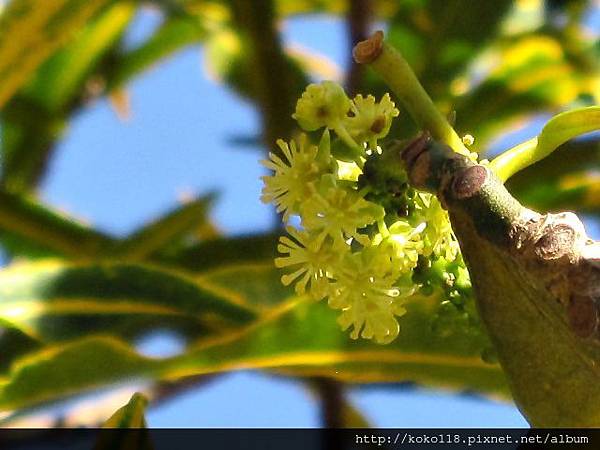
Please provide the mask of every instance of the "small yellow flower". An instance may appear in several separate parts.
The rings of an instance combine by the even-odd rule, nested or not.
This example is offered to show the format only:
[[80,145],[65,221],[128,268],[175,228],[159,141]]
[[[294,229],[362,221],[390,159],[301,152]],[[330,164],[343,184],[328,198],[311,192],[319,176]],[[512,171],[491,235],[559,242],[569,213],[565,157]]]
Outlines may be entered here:
[[322,187],[313,195],[301,205],[301,211],[302,223],[305,228],[319,234],[313,245],[319,246],[327,235],[337,241],[344,241],[352,237],[365,246],[368,242],[368,238],[360,234],[358,230],[383,218],[385,212],[382,207],[363,198],[353,189],[336,186],[332,180],[326,187]]
[[417,202],[416,214],[421,221],[427,224],[422,234],[425,245],[422,253],[426,256],[433,255],[444,258],[448,261],[453,261],[456,257],[460,250],[458,243],[454,235],[448,215],[435,196],[427,193],[419,193],[416,198]]
[[319,84],[312,84],[307,87],[302,96],[297,102],[295,112],[292,116],[305,131],[313,131],[323,127],[333,130],[345,145],[356,154],[361,154],[364,149],[352,138],[346,129],[345,124],[345,120],[350,109],[351,104],[350,100],[346,95],[342,87],[331,81],[325,81]]
[[473,145],[475,140],[473,136],[469,134],[467,134],[462,137],[462,141],[465,146],[469,147]]
[[305,131],[312,131],[324,127],[332,129],[336,129],[347,114],[350,108],[350,101],[346,95],[342,87],[331,81],[325,81],[319,84],[310,84],[303,93],[301,98],[297,101],[296,110],[292,116]]
[[391,341],[398,335],[399,327],[395,316],[404,315],[403,300],[415,291],[411,288],[402,291],[394,285],[395,278],[391,273],[383,274],[378,271],[376,253],[371,248],[360,252],[347,254],[337,267],[334,276],[335,280],[330,287],[329,304],[332,308],[343,310],[338,320],[344,330],[353,327],[351,338],[356,339],[360,336],[367,339],[374,338],[377,343],[387,343]]
[[342,311],[338,318],[338,322],[344,331],[353,326],[353,329],[350,335],[352,339],[358,339],[359,336],[366,339],[373,339],[380,344],[385,344],[391,342],[398,336],[400,328],[396,318],[390,309],[389,300],[368,299],[362,302],[356,302],[350,307]]
[[379,247],[381,256],[387,260],[390,266],[392,271],[398,275],[405,273],[413,269],[417,264],[419,255],[423,252],[424,246],[423,239],[421,235],[427,224],[423,223],[416,227],[411,226],[407,221],[400,220],[390,226],[387,235],[379,233],[373,240],[373,245]]
[[351,107],[352,116],[346,118],[347,128],[351,136],[360,142],[368,142],[371,149],[376,151],[377,145],[377,140],[386,136],[390,129],[393,118],[400,115],[388,93],[384,95],[378,104],[372,94],[365,97],[359,94],[353,99]]
[[317,146],[310,144],[306,136],[302,135],[298,143],[292,140],[289,144],[280,139],[277,143],[283,153],[285,160],[273,153],[269,153],[269,159],[261,161],[265,167],[274,171],[273,175],[261,177],[264,184],[261,199],[265,204],[271,202],[276,205],[277,211],[284,213],[284,221],[288,219],[290,214],[298,213],[299,205],[313,192],[311,186],[321,175],[325,171],[324,164],[320,164],[317,159],[319,150]]
[[354,182],[358,181],[359,176],[362,174],[362,170],[360,168],[355,162],[351,162],[339,161],[338,164],[337,174],[337,178],[340,180],[354,181]]
[[329,241],[317,248],[310,244],[314,241],[314,234],[288,227],[287,230],[293,240],[286,236],[281,237],[277,248],[279,253],[285,255],[275,259],[275,265],[279,268],[291,267],[295,271],[290,274],[283,275],[281,279],[282,283],[287,286],[296,281],[295,289],[298,294],[304,294],[308,290],[312,298],[319,300],[325,297],[328,293],[329,283],[328,274],[331,269],[342,257],[344,253],[348,248]]

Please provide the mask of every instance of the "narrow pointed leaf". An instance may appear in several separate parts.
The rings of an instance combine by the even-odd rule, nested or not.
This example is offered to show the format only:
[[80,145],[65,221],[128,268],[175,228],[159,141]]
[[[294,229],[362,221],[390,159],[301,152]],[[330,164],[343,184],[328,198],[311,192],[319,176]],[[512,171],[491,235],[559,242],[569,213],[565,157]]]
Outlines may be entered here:
[[0,109],[9,98],[30,78],[40,64],[58,48],[70,40],[75,32],[102,8],[114,0],[22,0],[9,2],[0,17]]
[[177,239],[208,222],[207,214],[215,196],[214,194],[210,194],[178,207],[158,220],[145,226],[123,241],[115,250],[115,254],[122,258],[129,260],[141,260],[173,243]]
[[149,401],[140,393],[135,393],[127,404],[120,408],[103,424],[103,428],[146,428],[146,421],[144,417],[144,412]]
[[[547,157],[535,164],[517,173],[508,180],[507,187],[516,198],[526,206],[536,210],[552,210],[567,209],[582,210],[579,201],[572,203],[570,207],[561,198],[554,202],[556,196],[561,196],[564,190],[568,190],[575,185],[578,178],[576,175],[585,171],[592,173],[600,171],[600,136],[597,138],[572,140],[562,145]],[[563,184],[567,179],[573,182]]]
[[66,129],[68,117],[89,93],[85,86],[94,72],[98,72],[99,67],[108,54],[112,51],[124,32],[137,7],[136,0],[125,0],[112,4],[94,18],[86,23],[67,45],[55,52],[40,66],[14,98],[5,107],[2,113],[2,152],[3,168],[2,184],[14,192],[28,192],[36,186],[44,174],[58,140]]
[[153,449],[144,414],[148,401],[141,393],[135,393],[131,398],[129,402],[118,410],[103,424],[102,429],[99,434],[98,441],[94,447],[94,450],[151,450]]
[[[322,302],[316,303],[294,297],[291,289],[281,287],[278,279],[281,273],[264,262],[262,266],[233,266],[203,273],[195,279],[199,285],[239,306],[247,305],[264,311],[259,320],[228,334],[203,338],[188,346],[182,355],[159,360],[141,356],[125,342],[116,338],[92,337],[31,353],[15,363],[0,390],[0,409],[20,408],[138,377],[158,380],[244,369],[261,369],[293,376],[326,376],[352,383],[395,382],[413,382],[426,386],[478,392],[487,395],[507,397],[507,390],[503,374],[498,365],[484,362],[481,355],[490,343],[478,328],[466,328],[458,323],[439,333],[432,328],[439,302],[436,296],[417,298],[407,305],[408,312],[400,319],[401,333],[394,343],[383,346],[364,340],[352,341],[336,322],[337,313]],[[65,272],[76,281],[62,285],[46,272],[46,281],[41,277],[36,291],[46,292],[43,287],[53,286],[64,299],[76,299],[84,290],[94,286],[108,309],[112,308],[116,297],[127,285],[135,292],[145,292],[149,299],[137,298],[142,303],[152,301],[160,306],[172,304],[191,313],[195,303],[188,289],[165,288],[170,282],[166,276],[155,270],[140,275],[129,265],[110,268],[92,268],[72,269]],[[87,352],[101,354],[105,364],[115,370],[102,373],[94,364],[92,372],[86,375]],[[53,371],[72,381],[56,388],[51,376],[47,387],[43,375],[32,375],[40,371]],[[28,297],[16,279],[12,284],[0,282],[0,286],[15,287],[22,300]],[[138,278],[133,285],[125,284],[131,278]],[[48,305],[52,304],[53,295],[47,295]],[[20,297],[12,296],[10,301],[18,301]],[[276,283],[271,287],[265,287],[264,283]]]
[[70,218],[38,203],[33,199],[0,190],[0,239],[4,240],[6,236],[11,244],[10,248],[16,255],[20,253],[21,247],[32,250],[36,249],[41,253],[46,253],[64,255],[79,259],[94,258],[112,245],[112,240],[107,236],[81,224]]
[[16,264],[0,272],[0,320],[33,338],[45,343],[85,336],[94,332],[112,333],[119,335],[139,334],[154,327],[161,327],[184,331],[190,327],[199,335],[217,332],[249,323],[256,316],[251,308],[236,303],[231,299],[203,286],[195,280],[153,267],[119,263],[109,263],[82,265],[70,265],[55,260],[29,264]]
[[391,345],[382,346],[365,341],[351,341],[335,322],[336,314],[325,305],[294,301],[268,314],[261,322],[233,335],[201,342],[181,356],[159,360],[141,356],[126,344],[113,338],[89,338],[32,354],[15,363],[0,387],[0,409],[23,408],[119,382],[130,381],[137,378],[172,379],[191,375],[210,374],[242,369],[262,369],[294,376],[327,376],[351,383],[396,382],[414,382],[425,386],[480,393],[497,397],[508,397],[503,373],[498,365],[483,362],[480,356],[481,338],[460,330],[448,337],[435,336],[430,330],[430,304],[412,307],[402,322],[403,329],[397,342]]
[[265,261],[257,262],[250,264],[239,264],[233,263],[220,268],[204,272],[196,278],[202,285],[209,285],[223,294],[235,299],[240,304],[246,305],[250,308],[266,311],[280,304],[294,293],[290,288],[283,285],[280,280],[282,274],[274,268],[272,258]]
[[253,234],[208,240],[191,246],[181,251],[176,255],[162,255],[158,258],[161,262],[181,268],[187,271],[199,272],[233,265],[263,263],[274,258],[276,254],[276,245],[279,234],[269,233],[265,234]]
[[208,345],[202,345],[196,350],[191,350],[168,365],[165,373],[170,376],[181,376],[240,368],[260,368],[280,371],[289,375],[327,376],[353,383],[392,382],[409,381],[432,387],[443,387],[456,390],[466,390],[495,395],[506,395],[506,388],[502,372],[498,365],[485,363],[480,356],[486,340],[458,328],[453,335],[446,337],[436,336],[431,330],[431,304],[413,305],[401,323],[402,330],[399,338],[393,344],[382,346],[365,340],[353,341],[337,326],[335,313],[322,303],[314,304],[302,302],[280,308],[262,323],[235,338]]
[[526,206],[537,211],[549,211],[570,210],[575,212],[596,215],[600,214],[600,178],[598,174],[600,170],[600,138],[598,139],[589,139],[573,140],[566,143],[546,158],[516,174],[507,181],[507,189],[522,203]]
[[[460,81],[468,90],[457,97],[453,106],[457,114],[457,125],[462,131],[474,134],[480,149],[493,136],[509,127],[513,127],[533,115],[544,113],[553,113],[581,97],[593,95],[593,87],[599,80],[597,69],[592,67],[597,64],[596,57],[591,61],[592,68],[580,67],[570,55],[569,50],[561,40],[552,35],[534,34],[510,39],[506,45],[494,47],[492,54],[497,58],[498,63],[483,80],[470,80],[466,78]],[[588,44],[578,43],[582,47]]]
[[590,106],[592,107],[581,108],[561,113],[552,118],[544,127],[540,135],[505,152],[492,161],[490,166],[499,176],[502,180],[506,180],[515,173],[543,159],[561,145],[571,139],[590,132],[600,130],[600,106]]
[[119,381],[132,381],[145,374],[156,366],[157,361],[139,355],[130,347],[121,341],[111,338],[100,338],[96,337],[82,340],[68,345],[51,347],[31,354],[14,364],[8,378],[0,380],[0,409],[5,410],[23,407],[80,393],[86,390]]
[[538,141],[536,153],[538,158],[542,159],[559,146],[569,140],[590,132],[600,130],[600,106],[590,106],[592,107],[580,108],[564,112],[552,118],[544,127],[541,133],[538,137]]
[[58,111],[78,94],[86,78],[96,67],[99,61],[122,35],[132,18],[138,4],[133,0],[122,0],[112,5],[87,24],[69,45],[57,52],[40,67],[33,80],[25,89],[25,95],[35,99],[49,111]]

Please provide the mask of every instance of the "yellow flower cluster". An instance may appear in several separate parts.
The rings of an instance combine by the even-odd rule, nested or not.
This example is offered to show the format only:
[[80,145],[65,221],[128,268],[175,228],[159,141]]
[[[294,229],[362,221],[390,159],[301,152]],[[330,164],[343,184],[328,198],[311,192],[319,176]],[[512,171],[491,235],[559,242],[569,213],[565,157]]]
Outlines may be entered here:
[[[420,287],[412,281],[412,273],[420,256],[437,255],[453,261],[459,251],[446,214],[433,195],[419,192],[413,199],[413,212],[410,217],[390,223],[385,207],[367,199],[368,188],[358,187],[363,167],[370,155],[382,153],[377,141],[386,136],[398,111],[387,93],[378,103],[373,96],[348,98],[340,86],[332,82],[310,85],[298,101],[294,117],[305,132],[324,128],[319,144],[313,144],[305,134],[290,142],[277,141],[281,154],[270,153],[263,165],[273,172],[264,178],[262,201],[273,203],[282,214],[289,235],[280,238],[275,266],[291,271],[281,277],[285,286],[294,283],[297,293],[306,294],[316,300],[326,299],[331,308],[342,311],[338,320],[344,330],[352,328],[351,337],[373,339],[379,343],[388,343],[400,333],[397,317],[405,313],[404,303]],[[301,218],[298,226],[289,225],[291,215]],[[331,130],[338,139],[332,139]]]

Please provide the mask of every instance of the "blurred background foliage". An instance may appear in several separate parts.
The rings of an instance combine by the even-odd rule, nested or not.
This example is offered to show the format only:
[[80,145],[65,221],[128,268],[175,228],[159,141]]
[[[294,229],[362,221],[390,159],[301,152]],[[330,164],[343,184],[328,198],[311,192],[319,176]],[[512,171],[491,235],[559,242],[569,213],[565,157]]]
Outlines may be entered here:
[[[403,52],[423,84],[445,114],[454,115],[457,131],[475,136],[475,148],[483,158],[501,150],[506,136],[534,120],[577,106],[600,103],[600,41],[588,18],[595,12],[593,2],[584,0],[403,0],[146,0],[13,0],[6,3],[0,16],[0,242],[7,262],[0,274],[0,404],[5,424],[38,406],[127,380],[143,378],[153,380],[146,393],[152,406],[224,371],[253,368],[303,380],[321,399],[325,426],[365,425],[364,419],[344,401],[344,383],[416,383],[426,386],[510,398],[500,367],[482,352],[488,342],[483,332],[452,322],[440,330],[432,325],[440,311],[436,296],[414,299],[401,321],[401,336],[387,347],[349,339],[337,326],[334,313],[323,304],[309,303],[281,285],[272,261],[277,233],[225,237],[211,221],[212,194],[175,206],[171,212],[123,238],[112,236],[47,207],[38,200],[38,189],[70,122],[97,97],[108,97],[119,117],[129,114],[128,83],[182,49],[202,45],[211,76],[256,108],[261,117],[261,136],[236,136],[229,145],[242,147],[259,141],[272,150],[275,139],[295,134],[290,114],[305,85],[314,79],[338,78],[350,93],[381,94],[388,91],[376,76],[350,62],[350,46],[377,28],[386,28],[389,41]],[[549,158],[515,176],[508,185],[516,197],[532,208],[543,210],[573,209],[596,221],[600,215],[600,138],[597,134],[566,143]],[[345,74],[324,56],[284,46],[280,31],[280,21],[308,14],[338,15],[346,21],[349,64]],[[136,351],[138,339],[159,328],[172,330],[185,340],[185,351],[171,358],[150,358]],[[161,15],[161,25],[134,47],[125,45],[123,37],[141,8],[150,8]],[[408,137],[417,131],[405,114],[389,135],[395,139]]]

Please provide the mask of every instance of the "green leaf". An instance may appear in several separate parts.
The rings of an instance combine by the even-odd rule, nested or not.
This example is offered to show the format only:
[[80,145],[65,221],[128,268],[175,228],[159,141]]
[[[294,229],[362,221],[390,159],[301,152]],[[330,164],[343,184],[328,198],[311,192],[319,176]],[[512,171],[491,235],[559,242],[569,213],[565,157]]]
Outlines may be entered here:
[[562,144],[571,139],[589,132],[600,130],[600,105],[591,107],[581,108],[561,113],[552,118],[544,127],[539,136],[521,144],[501,154],[491,162],[490,166],[503,182],[519,171],[546,157]]
[[211,333],[221,333],[231,328],[247,324],[255,318],[255,314],[251,308],[237,303],[235,298],[225,296],[191,278],[157,268],[123,263],[104,263],[84,265],[74,265],[56,261],[15,264],[0,272],[0,320],[43,343],[62,341],[66,339],[85,336],[95,332],[137,336],[146,331],[159,327],[180,330],[191,329],[196,336]]
[[39,341],[30,337],[16,329],[12,328],[10,324],[6,325],[2,319],[0,319],[0,347],[2,356],[0,359],[0,374],[3,374],[10,368],[14,361],[20,358],[24,355],[35,351],[39,351],[42,345]]
[[[142,259],[157,251],[162,250],[193,229],[207,224],[207,212],[215,195],[210,194],[184,205],[138,231],[131,236],[121,241],[99,232],[41,204],[27,196],[14,194],[0,189],[0,240],[6,250],[17,256],[26,255],[30,257],[57,256],[67,256],[77,260],[88,260],[112,255],[131,260]],[[236,246],[235,240],[229,244]],[[171,257],[164,256],[165,261]],[[204,260],[200,255],[199,260]]]
[[10,377],[0,381],[0,406],[3,410],[19,408],[75,394],[113,382],[133,379],[147,373],[157,365],[158,361],[140,356],[130,347],[124,343],[113,338],[101,337],[93,337],[62,346],[50,347],[22,358],[12,366]]
[[282,274],[274,269],[274,264],[272,258],[262,262],[257,262],[250,264],[233,263],[223,267],[204,272],[196,279],[204,285],[209,285],[231,298],[235,298],[237,303],[261,311],[265,311],[278,305],[283,301],[291,296],[293,292],[290,288],[283,285],[280,280]]
[[135,393],[127,404],[120,408],[103,424],[103,428],[144,428],[147,426],[144,416],[144,411],[149,401],[140,393]]
[[53,1],[39,0],[10,1],[0,17],[0,109],[10,98],[31,76],[42,62],[57,49],[71,39],[75,32],[102,8],[114,0],[57,0]]
[[496,35],[498,28],[513,2],[509,0],[486,0],[475,2],[464,0],[448,0],[441,3],[434,0],[430,1],[405,2],[391,21],[391,26],[387,34],[387,40],[404,54],[426,88],[436,98],[441,91],[447,89],[447,85],[467,64],[471,62],[485,44]]
[[232,265],[263,263],[267,260],[273,260],[276,254],[276,245],[279,234],[255,234],[233,237],[212,239],[191,246],[183,250],[176,255],[160,255],[158,261],[165,264],[174,266],[188,271],[199,272],[205,270],[211,270]]
[[600,213],[600,179],[597,175],[600,170],[600,139],[583,139],[568,141],[547,157],[533,165],[517,173],[508,180],[507,188],[521,203],[530,208],[539,211],[550,211],[571,210],[578,213],[595,214]]
[[210,194],[193,201],[184,204],[157,220],[143,227],[119,244],[115,249],[115,255],[121,258],[129,260],[141,260],[164,248],[173,243],[179,238],[206,223],[208,211],[214,200],[215,194]]
[[392,344],[383,346],[364,340],[352,341],[336,324],[336,313],[323,303],[308,303],[304,301],[293,301],[280,307],[268,314],[262,322],[235,336],[216,342],[200,343],[197,350],[192,350],[168,364],[164,373],[170,377],[213,372],[238,368],[259,368],[273,370],[296,376],[327,376],[351,383],[396,382],[415,382],[426,386],[465,390],[494,395],[506,395],[507,389],[499,366],[482,362],[481,351],[487,342],[484,336],[458,329],[445,338],[432,332],[431,321],[437,299],[413,301],[400,323],[401,331],[399,338]]
[[135,393],[131,398],[129,402],[114,413],[102,426],[103,429],[99,433],[98,441],[93,450],[149,450],[153,449],[144,414],[146,408],[148,403],[147,399],[140,393]]
[[[437,310],[438,299],[433,298],[418,298],[408,305],[408,312],[401,320],[401,334],[393,344],[382,346],[365,340],[353,341],[336,324],[336,313],[323,302],[315,303],[293,298],[266,312],[260,321],[230,335],[200,340],[182,355],[161,360],[142,357],[126,344],[113,338],[93,337],[30,354],[14,364],[0,389],[0,409],[22,408],[118,382],[137,378],[174,379],[191,375],[210,374],[242,369],[262,369],[293,376],[327,376],[351,383],[396,382],[413,382],[432,387],[474,392],[506,398],[508,394],[503,374],[498,365],[486,363],[481,359],[481,350],[487,345],[487,339],[480,333],[457,326],[444,336],[434,333],[431,324]],[[57,383],[57,375],[62,381]]]
[[568,210],[580,213],[599,215],[600,211],[600,176],[596,173],[586,170],[578,172],[573,172],[563,176],[552,179],[546,179],[541,181],[535,185],[533,184],[523,192],[518,193],[523,198],[523,202],[527,205],[542,211]]
[[36,186],[43,175],[57,141],[63,135],[69,115],[73,109],[79,107],[87,94],[84,89],[87,81],[122,35],[137,6],[137,1],[127,0],[112,4],[79,31],[71,43],[57,51],[40,66],[32,78],[6,106],[2,112],[2,150],[3,168],[2,184],[14,192],[27,192]]
[[553,112],[573,102],[582,96],[591,94],[590,89],[598,78],[597,71],[587,73],[585,67],[580,67],[569,54],[563,43],[558,37],[539,33],[512,38],[508,44],[494,46],[489,57],[500,61],[489,69],[489,74],[481,81],[465,79],[460,81],[466,88],[466,92],[460,92],[454,105],[457,115],[457,124],[460,129],[475,135],[480,149],[495,134],[534,114]]
[[117,3],[113,4],[81,30],[71,44],[56,53],[39,68],[32,81],[26,88],[24,94],[34,99],[48,111],[60,111],[79,94],[84,82],[98,64],[101,59],[115,44],[119,40],[133,16],[137,7],[137,2],[132,0],[122,0]]
[[600,130],[600,106],[591,106],[593,107],[582,108],[564,112],[553,117],[544,127],[538,138],[536,153],[537,158],[534,162],[545,157],[562,144],[571,139],[593,131]]
[[4,245],[8,245],[10,251],[16,254],[28,253],[65,255],[78,259],[94,258],[113,245],[112,239],[104,235],[38,203],[32,199],[0,190],[0,237]]
[[15,193],[28,193],[32,191],[44,174],[48,160],[51,155],[57,141],[63,134],[67,125],[67,118],[62,114],[51,113],[36,102],[22,96],[17,95],[11,99],[1,112],[1,121],[0,138],[2,163],[2,173],[1,184],[3,188]]

